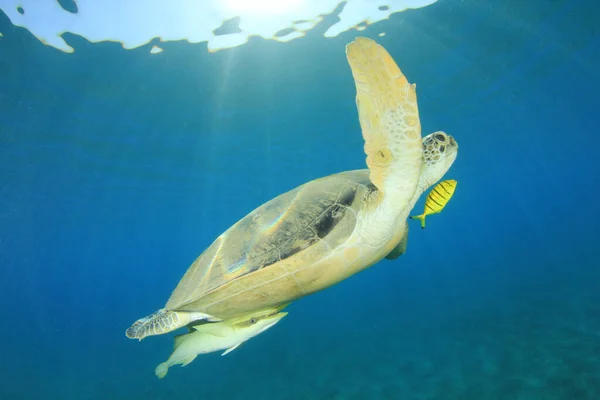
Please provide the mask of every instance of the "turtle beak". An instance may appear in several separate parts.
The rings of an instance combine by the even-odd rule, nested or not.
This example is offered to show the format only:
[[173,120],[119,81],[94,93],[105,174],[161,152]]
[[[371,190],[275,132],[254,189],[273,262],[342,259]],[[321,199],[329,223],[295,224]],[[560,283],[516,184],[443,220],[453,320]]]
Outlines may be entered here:
[[448,135],[450,145],[453,146],[454,146],[458,147],[457,143],[454,138],[450,135]]

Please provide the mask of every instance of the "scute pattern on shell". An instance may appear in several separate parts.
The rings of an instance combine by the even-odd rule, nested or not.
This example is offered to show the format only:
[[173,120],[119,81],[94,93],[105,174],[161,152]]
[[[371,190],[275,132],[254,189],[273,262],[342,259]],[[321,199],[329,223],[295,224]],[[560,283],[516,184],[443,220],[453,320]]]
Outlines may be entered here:
[[310,247],[320,241],[324,241],[330,250],[342,244],[351,234],[356,223],[356,203],[362,203],[364,198],[357,198],[358,188],[362,187],[361,193],[367,193],[376,189],[369,180],[367,169],[347,172],[315,180],[279,196],[256,209],[238,222],[223,234],[197,258],[188,270],[173,293],[166,307],[171,310],[196,301],[206,294],[235,279],[272,265]]

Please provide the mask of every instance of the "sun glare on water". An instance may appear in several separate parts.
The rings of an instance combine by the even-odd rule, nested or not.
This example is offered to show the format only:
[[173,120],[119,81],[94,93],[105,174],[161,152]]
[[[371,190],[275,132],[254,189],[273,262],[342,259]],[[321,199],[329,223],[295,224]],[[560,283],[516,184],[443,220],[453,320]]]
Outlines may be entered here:
[[190,43],[206,42],[210,52],[244,45],[251,36],[282,42],[287,42],[303,37],[327,16],[336,11],[336,16],[323,34],[324,38],[333,37],[352,29],[363,30],[369,25],[388,18],[393,13],[424,7],[438,0],[202,0],[82,0],[74,0],[75,9],[64,9],[57,0],[0,0],[0,7],[15,26],[23,27],[43,43],[65,52],[75,51],[61,35],[69,33],[81,36],[91,42],[111,41],[121,43],[125,50],[132,49],[154,42],[147,52],[158,55],[162,50],[160,43],[172,41],[186,41]]
[[244,0],[222,0],[223,7],[229,12],[241,17],[252,15],[270,16],[288,14],[293,14],[302,8],[303,6],[306,7],[306,0],[256,0],[252,1]]

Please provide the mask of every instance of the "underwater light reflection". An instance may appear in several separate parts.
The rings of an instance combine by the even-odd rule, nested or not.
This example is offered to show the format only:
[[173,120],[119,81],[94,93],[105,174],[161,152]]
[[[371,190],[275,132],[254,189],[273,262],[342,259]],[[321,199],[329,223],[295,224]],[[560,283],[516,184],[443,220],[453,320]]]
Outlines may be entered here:
[[226,10],[242,17],[249,15],[280,15],[295,12],[306,6],[305,0],[227,0],[223,0],[222,3]]

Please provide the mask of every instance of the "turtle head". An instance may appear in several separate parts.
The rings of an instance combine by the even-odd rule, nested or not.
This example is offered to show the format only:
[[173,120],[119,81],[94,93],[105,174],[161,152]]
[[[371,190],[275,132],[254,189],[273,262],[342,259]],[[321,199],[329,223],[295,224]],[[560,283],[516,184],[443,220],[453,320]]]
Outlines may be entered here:
[[443,132],[437,131],[424,137],[422,141],[423,149],[423,163],[421,168],[421,172],[419,184],[419,195],[443,177],[456,159],[458,150],[458,145],[453,137]]

